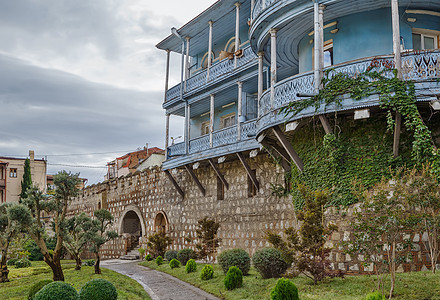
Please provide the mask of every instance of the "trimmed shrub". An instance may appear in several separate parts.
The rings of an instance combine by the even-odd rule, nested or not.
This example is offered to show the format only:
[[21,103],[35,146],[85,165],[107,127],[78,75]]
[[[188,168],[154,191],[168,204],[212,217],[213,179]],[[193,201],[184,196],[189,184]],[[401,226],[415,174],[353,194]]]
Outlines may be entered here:
[[378,291],[371,293],[367,295],[366,300],[385,300],[386,298]]
[[15,267],[18,268],[25,268],[30,267],[32,266],[31,261],[25,258],[24,258],[17,260],[15,263]]
[[28,296],[28,300],[33,300],[37,292],[39,292],[42,288],[48,284],[54,282],[51,280],[43,280],[39,281],[33,285],[32,286],[29,291]]
[[171,261],[173,259],[177,259],[177,257],[178,251],[176,250],[170,250],[166,251],[164,256],[167,261]]
[[181,262],[182,265],[186,265],[187,262],[191,259],[195,259],[196,257],[195,251],[191,249],[186,248],[179,251],[177,255],[177,259]]
[[145,257],[146,262],[147,261],[149,261],[153,260],[153,258],[151,254],[147,254]]
[[212,266],[208,264],[204,266],[201,272],[201,279],[204,280],[208,280],[213,278],[214,274],[214,270]]
[[277,283],[275,287],[272,290],[270,294],[271,298],[271,300],[298,300],[299,298],[298,294],[298,290],[295,284],[288,279],[284,278],[280,278]]
[[257,251],[254,255],[252,260],[255,267],[264,279],[271,278],[277,278],[281,276],[288,268],[288,264],[284,261],[282,257],[282,253],[278,250],[273,248],[264,248]]
[[239,268],[244,276],[248,274],[250,267],[250,256],[245,250],[241,249],[232,249],[224,251],[217,257],[219,265],[221,266],[224,273],[226,274],[231,266],[235,266]]
[[172,259],[169,264],[169,265],[171,269],[178,268],[180,267],[180,262],[176,259]]
[[228,271],[225,278],[224,279],[224,284],[226,289],[229,290],[233,290],[233,289],[241,287],[243,282],[243,274],[241,270],[237,267],[235,266],[231,266]]
[[43,287],[40,291],[35,294],[34,300],[76,300],[78,299],[78,294],[76,290],[69,284],[60,281],[56,281],[48,284]]
[[8,266],[15,266],[15,264],[18,260],[18,258],[12,258],[8,260],[7,263]]
[[84,260],[83,265],[88,266],[93,266],[95,265],[95,261],[94,259],[90,259],[85,261]]
[[195,272],[197,269],[197,265],[194,259],[190,259],[186,264],[185,269],[187,273]]
[[163,264],[163,260],[162,256],[158,256],[156,259],[156,264],[159,265]]
[[80,290],[79,295],[79,300],[116,300],[118,297],[117,291],[115,287],[111,282],[104,279],[92,279],[85,284]]

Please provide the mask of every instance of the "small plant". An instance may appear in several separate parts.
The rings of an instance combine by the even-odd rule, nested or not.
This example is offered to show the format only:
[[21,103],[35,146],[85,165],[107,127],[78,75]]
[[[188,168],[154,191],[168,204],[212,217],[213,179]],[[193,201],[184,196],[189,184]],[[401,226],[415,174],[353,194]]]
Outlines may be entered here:
[[20,259],[15,262],[15,267],[18,268],[24,268],[31,267],[32,264],[31,263],[28,259],[24,258],[22,259]]
[[165,252],[165,256],[164,256],[167,261],[171,261],[173,259],[177,259],[177,257],[178,251],[176,250],[169,250]]
[[114,285],[110,282],[106,280],[98,278],[100,279],[93,279],[87,282],[81,289],[79,293],[79,300],[116,300],[118,297],[117,291]]
[[173,241],[169,236],[162,232],[158,232],[148,237],[147,245],[147,249],[149,253],[150,253],[155,257],[161,256],[163,257],[165,253],[167,248],[173,243]]
[[272,289],[270,296],[271,296],[271,300],[298,300],[299,298],[298,294],[298,290],[294,283],[289,280],[285,278],[280,278],[277,282],[276,286]]
[[228,271],[225,278],[224,279],[224,284],[226,289],[228,290],[232,290],[241,287],[243,282],[243,274],[241,270],[237,267],[235,266],[231,266]]
[[35,294],[34,300],[78,300],[78,294],[76,290],[71,285],[61,281],[57,281],[48,284],[43,287],[40,291]]
[[196,254],[194,250],[186,248],[179,251],[177,255],[177,259],[181,262],[182,265],[186,265],[187,262],[191,259],[192,259],[196,258]]
[[227,250],[222,252],[218,257],[218,262],[222,268],[223,272],[226,274],[231,266],[235,266],[239,268],[244,275],[248,275],[250,267],[250,259],[249,255],[245,250],[241,249],[233,249]]
[[284,261],[282,257],[282,253],[278,250],[273,248],[264,248],[257,251],[254,255],[252,260],[255,267],[264,279],[271,278],[277,278],[281,276],[288,268],[288,264]]
[[366,300],[385,300],[386,298],[378,291],[371,293],[367,295]]
[[145,257],[146,262],[147,261],[149,261],[153,260],[153,258],[151,254],[147,254]]
[[29,291],[28,296],[28,300],[33,300],[37,292],[39,292],[42,288],[48,284],[54,282],[51,280],[43,280],[39,281],[33,285],[32,286]]
[[169,265],[171,269],[178,268],[180,267],[180,262],[176,259],[174,258],[170,261]]
[[88,266],[93,266],[95,265],[95,261],[94,259],[90,259],[85,261],[84,260],[83,265]]
[[15,263],[19,260],[16,258],[12,258],[8,260],[7,263],[8,266],[15,266]]
[[188,273],[195,272],[197,269],[197,265],[194,259],[190,259],[186,264],[185,269],[187,274]]
[[163,260],[162,256],[158,256],[156,259],[156,264],[158,265],[162,265],[163,264]]
[[146,249],[142,248],[139,248],[138,251],[141,259],[142,261],[145,255]]
[[207,261],[213,256],[219,246],[221,239],[217,237],[217,232],[220,227],[220,223],[215,222],[215,220],[206,217],[198,221],[198,227],[196,231],[198,240],[201,241],[196,245],[197,253],[198,257]]
[[204,266],[201,272],[201,279],[204,280],[209,280],[213,278],[214,276],[214,270],[212,266],[208,264]]

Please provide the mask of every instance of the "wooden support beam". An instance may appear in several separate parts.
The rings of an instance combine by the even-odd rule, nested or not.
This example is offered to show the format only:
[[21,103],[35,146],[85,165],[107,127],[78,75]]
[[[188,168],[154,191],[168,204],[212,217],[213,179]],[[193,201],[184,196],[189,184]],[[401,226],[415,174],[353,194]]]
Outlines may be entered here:
[[294,162],[299,170],[303,171],[304,164],[303,163],[301,159],[298,155],[293,148],[293,147],[278,125],[273,127],[272,126],[272,130],[275,135],[283,147],[287,152],[289,156]]
[[331,134],[332,132],[332,130],[328,120],[325,115],[319,115],[319,118],[322,125],[324,129],[326,134]]
[[246,160],[244,156],[241,152],[238,152],[237,155],[239,159],[243,165],[247,173],[256,189],[259,190],[259,183],[255,175],[252,171]]
[[[268,141],[264,140],[260,142],[267,150],[271,156],[275,158],[277,160],[279,160],[281,165],[285,171],[285,172],[289,172],[291,171],[290,166],[290,160],[280,155],[278,151],[276,151],[275,146],[271,144]],[[283,149],[277,145],[276,146],[276,147],[280,148]]]
[[173,177],[170,173],[169,170],[166,170],[164,171],[167,176],[170,180],[178,192],[181,196],[183,199],[184,197],[184,193],[183,191]]
[[223,175],[217,166],[216,166],[214,161],[210,158],[211,159],[207,159],[214,170],[217,176],[222,182],[226,189],[229,189],[229,185],[227,181],[225,179]]
[[206,193],[206,191],[204,187],[203,187],[193,170],[189,165],[185,165],[185,168],[188,172],[202,193],[204,197]]
[[276,141],[269,138],[266,138],[265,140],[276,152],[290,164],[291,159],[288,153],[284,149],[284,148],[279,145],[278,144]]
[[393,153],[394,157],[397,157],[399,154],[400,134],[401,128],[401,114],[398,112],[396,112],[395,123],[394,135],[393,148]]

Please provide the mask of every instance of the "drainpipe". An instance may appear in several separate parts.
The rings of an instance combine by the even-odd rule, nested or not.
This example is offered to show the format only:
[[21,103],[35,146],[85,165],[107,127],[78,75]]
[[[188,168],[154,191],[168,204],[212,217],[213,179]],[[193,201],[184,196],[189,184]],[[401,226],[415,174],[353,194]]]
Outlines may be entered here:
[[208,58],[207,75],[207,81],[209,81],[210,71],[211,66],[212,62],[212,49],[213,31],[213,21],[210,20],[208,23],[209,25],[209,37],[208,54]]
[[258,118],[260,115],[260,103],[263,91],[263,60],[264,52],[258,52],[258,99],[257,104]]
[[168,49],[165,51],[167,52],[166,67],[166,74],[165,85],[165,89],[164,102],[168,101],[167,100],[167,94],[169,82],[169,78],[170,62],[170,50]]

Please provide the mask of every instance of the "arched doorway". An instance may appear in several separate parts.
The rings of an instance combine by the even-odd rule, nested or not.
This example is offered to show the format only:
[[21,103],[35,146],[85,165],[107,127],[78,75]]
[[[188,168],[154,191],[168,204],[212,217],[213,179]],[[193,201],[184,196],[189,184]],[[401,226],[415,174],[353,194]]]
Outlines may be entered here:
[[122,233],[130,234],[131,235],[137,237],[138,240],[142,235],[142,229],[141,222],[137,214],[133,211],[128,211],[125,215],[122,222]]
[[125,242],[125,254],[141,244],[142,244],[141,237],[146,234],[146,229],[144,219],[140,210],[137,206],[133,205],[128,205],[124,210],[120,216],[119,220],[118,229],[119,233],[123,238]]
[[159,211],[161,212],[158,212],[155,218],[154,225],[154,230],[159,233],[165,233],[169,230],[169,226],[168,219],[166,215],[163,211]]

